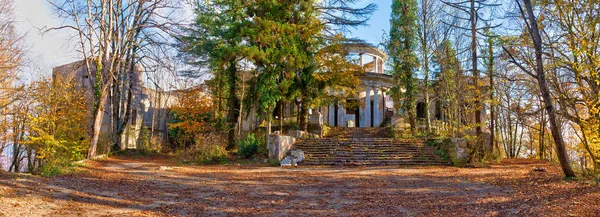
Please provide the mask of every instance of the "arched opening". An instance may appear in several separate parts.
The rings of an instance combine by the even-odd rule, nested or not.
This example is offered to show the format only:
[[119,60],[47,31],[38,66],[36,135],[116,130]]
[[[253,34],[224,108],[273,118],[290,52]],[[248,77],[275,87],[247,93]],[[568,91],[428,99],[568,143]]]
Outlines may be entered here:
[[426,118],[425,111],[425,103],[423,102],[418,102],[416,107],[417,113],[417,118]]

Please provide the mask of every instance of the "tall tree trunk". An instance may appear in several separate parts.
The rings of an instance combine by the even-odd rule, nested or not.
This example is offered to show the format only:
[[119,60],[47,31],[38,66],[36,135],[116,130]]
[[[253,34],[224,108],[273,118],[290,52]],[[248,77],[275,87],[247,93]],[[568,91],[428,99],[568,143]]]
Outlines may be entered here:
[[428,27],[429,21],[429,11],[427,0],[421,2],[422,24],[422,35],[421,42],[423,59],[424,85],[425,110],[426,122],[426,128],[428,132],[432,132],[431,125],[430,102],[430,98],[429,91],[430,93],[429,84],[429,60],[428,37],[428,31],[429,25]]
[[540,127],[539,152],[539,158],[543,160],[545,157],[545,145],[544,145],[545,129],[546,124],[545,117],[545,110],[543,109],[541,110]]
[[272,111],[270,105],[267,109],[266,116],[267,123],[266,124],[266,129],[265,140],[266,138],[265,144],[269,145],[268,144],[271,132],[271,121]]
[[308,110],[306,107],[306,102],[305,104],[303,99],[300,106],[299,117],[299,121],[300,129],[303,131],[308,131],[308,120],[307,122],[308,116]]
[[470,11],[471,33],[471,42],[472,64],[472,74],[475,96],[474,94],[475,114],[475,122],[476,136],[477,140],[475,146],[475,152],[478,158],[481,159],[484,153],[482,137],[482,122],[481,111],[482,107],[479,95],[480,90],[479,85],[480,74],[478,70],[477,49],[477,40],[476,36],[477,32],[477,17],[475,5],[475,0],[470,0]]
[[243,125],[243,119],[242,115],[243,109],[243,102],[245,95],[245,82],[244,73],[242,73],[241,76],[241,91],[239,111],[240,114],[238,116],[238,131],[237,133],[238,137],[241,136],[241,133]]
[[236,84],[237,76],[237,71],[236,62],[230,62],[227,69],[228,83],[229,92],[228,101],[227,127],[228,131],[228,144],[226,148],[227,150],[231,150],[236,147],[235,138],[235,130],[236,122],[238,119],[240,112],[239,110],[240,104],[239,100],[237,96],[237,88]]
[[493,56],[494,54],[492,45],[491,44],[488,51],[489,59],[489,63],[488,67],[490,82],[490,137],[490,145],[492,153],[496,152],[494,151],[499,151],[498,147],[496,147],[496,132],[495,128],[496,122],[495,108],[496,110],[495,102],[495,98],[494,94],[495,90],[494,81],[494,58]]
[[105,86],[101,88],[100,95],[98,99],[97,106],[96,111],[95,109],[92,127],[92,135],[90,141],[90,145],[88,151],[87,158],[90,159],[96,156],[97,147],[102,125],[106,101],[108,97],[108,84],[105,84]]
[[524,3],[529,21],[530,27],[530,32],[535,49],[536,71],[536,78],[538,82],[542,96],[549,119],[552,134],[556,147],[556,152],[563,171],[566,177],[575,177],[575,174],[570,165],[564,141],[554,108],[549,88],[547,84],[546,78],[543,66],[542,52],[542,40],[539,31],[536,18],[534,15],[530,0],[524,0]]
[[410,103],[409,104],[410,108],[409,108],[408,112],[410,127],[411,127],[411,131],[413,134],[417,133],[417,128],[416,130],[417,122],[416,117],[415,106],[412,105],[416,104],[412,102]]
[[285,103],[283,99],[281,101],[280,99],[279,114],[280,114],[279,121],[280,129],[280,133],[283,134],[284,115],[283,113],[284,111],[284,107]]

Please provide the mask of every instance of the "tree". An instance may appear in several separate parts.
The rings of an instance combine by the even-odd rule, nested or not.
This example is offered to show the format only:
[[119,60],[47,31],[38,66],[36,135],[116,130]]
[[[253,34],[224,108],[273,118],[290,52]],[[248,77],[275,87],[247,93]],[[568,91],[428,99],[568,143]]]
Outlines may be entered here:
[[7,145],[13,143],[15,126],[16,122],[13,117],[15,112],[11,106],[23,96],[19,93],[23,90],[23,85],[18,85],[14,82],[19,78],[19,70],[23,62],[24,52],[22,44],[22,36],[18,35],[15,30],[13,17],[12,0],[0,0],[0,114],[2,114],[2,118],[0,118],[0,153],[2,153]]
[[471,52],[471,74],[473,90],[473,96],[472,100],[474,105],[473,109],[474,113],[476,141],[469,153],[470,162],[476,159],[482,159],[486,151],[482,136],[483,130],[482,111],[484,107],[481,98],[481,77],[478,65],[478,34],[486,36],[481,30],[490,29],[500,26],[499,25],[491,26],[491,18],[485,19],[480,13],[486,8],[498,6],[500,4],[489,3],[488,0],[469,0],[467,1],[453,2],[441,1],[445,4],[467,14],[466,18],[457,16],[458,19],[462,20],[466,20],[470,23],[468,27],[464,27],[453,24],[447,24],[456,28],[469,31],[471,38],[469,47]]
[[464,110],[461,102],[464,102],[463,95],[459,93],[465,92],[463,85],[462,86],[463,80],[462,67],[458,58],[457,53],[450,40],[444,40],[439,48],[435,50],[434,59],[440,67],[440,71],[437,76],[438,83],[437,84],[438,91],[437,91],[443,105],[444,113],[451,127],[449,134],[453,137],[457,136],[458,132],[462,131],[462,118],[464,115]]
[[387,45],[387,49],[389,54],[391,63],[393,67],[392,76],[394,80],[394,86],[391,90],[393,99],[397,103],[402,101],[402,107],[404,111],[408,112],[408,115],[412,131],[415,132],[416,124],[416,108],[415,85],[414,70],[418,67],[417,58],[415,53],[416,39],[416,23],[417,19],[416,15],[417,5],[415,0],[402,1],[396,0],[392,4],[392,8],[390,33],[390,39]]
[[227,149],[230,150],[235,147],[235,126],[239,118],[240,112],[240,100],[236,93],[238,88],[239,80],[238,76],[239,72],[238,68],[241,61],[245,58],[245,53],[246,45],[242,44],[243,38],[242,28],[248,21],[245,14],[246,6],[242,1],[232,0],[214,0],[210,1],[198,1],[195,6],[196,14],[196,20],[192,27],[186,29],[187,35],[181,37],[183,52],[193,59],[190,63],[201,66],[207,65],[213,78],[210,84],[217,100],[217,113],[221,111],[221,98],[226,97],[227,101],[227,114],[226,118],[227,124],[226,128],[228,132],[228,144]]
[[50,175],[67,166],[70,162],[84,159],[89,141],[87,126],[87,107],[84,93],[85,89],[76,85],[72,78],[55,75],[52,80],[48,79],[44,79],[34,82],[28,90],[33,102],[33,106],[28,123],[28,139],[25,143],[35,151],[35,158],[39,160],[40,172],[46,175]]
[[210,123],[214,121],[214,117],[211,113],[212,104],[203,87],[195,87],[180,91],[179,96],[175,105],[171,107],[171,113],[173,117],[173,121],[168,125],[171,136],[175,139],[176,148],[181,148],[184,150],[196,144],[197,137],[215,129]]
[[[497,46],[497,42],[496,37],[487,37],[486,41],[487,45],[486,54],[487,55],[484,60],[484,64],[486,68],[488,73],[489,83],[489,97],[490,119],[490,132],[491,130],[490,139],[490,146],[494,152],[494,149],[498,149],[496,141],[496,108],[495,85],[494,80],[495,74],[494,76],[495,70],[495,47]],[[484,30],[485,34],[489,36],[494,35],[489,28]]]
[[314,22],[317,22],[314,15],[311,18],[312,3],[308,2],[282,1],[276,2],[265,0],[256,1],[248,10],[248,17],[252,18],[253,23],[247,26],[249,50],[248,56],[254,63],[256,67],[257,79],[253,90],[257,100],[260,110],[266,114],[266,124],[267,141],[271,130],[271,115],[277,102],[285,98],[288,93],[293,82],[294,75],[301,70],[308,67],[313,60],[310,52],[303,52],[302,46],[310,40],[318,40],[310,29],[315,27]]
[[362,69],[348,59],[345,53],[343,44],[352,41],[361,41],[356,39],[347,39],[342,34],[353,28],[365,25],[376,8],[376,4],[370,3],[363,7],[352,7],[357,1],[351,0],[319,1],[312,2],[310,7],[305,7],[302,13],[306,14],[305,20],[310,21],[304,24],[311,27],[303,34],[307,36],[303,40],[303,51],[313,60],[303,69],[299,70],[291,90],[291,96],[299,96],[300,110],[298,120],[301,130],[308,130],[308,108],[316,106],[321,106],[334,101],[340,101],[338,97],[334,97],[325,92],[326,88],[344,89],[347,96],[354,93],[354,87],[360,82],[356,75],[361,73]]
[[65,20],[65,25],[49,29],[51,30],[66,29],[74,30],[78,36],[80,49],[83,57],[83,65],[89,77],[89,86],[93,87],[93,102],[94,114],[90,133],[91,137],[88,153],[88,159],[96,156],[98,141],[103,123],[103,118],[106,108],[105,102],[110,99],[113,126],[113,147],[120,149],[125,148],[121,144],[123,133],[131,118],[134,83],[135,74],[139,72],[138,65],[147,55],[142,54],[150,50],[145,48],[156,44],[153,38],[165,37],[157,31],[166,25],[157,23],[161,20],[169,20],[168,16],[157,15],[160,10],[169,8],[169,2],[165,0],[150,1],[136,0],[119,1],[115,0],[103,0],[99,1],[87,0],[68,0],[64,1],[50,1],[57,11],[58,15]]
[[540,30],[549,48],[548,52],[551,64],[545,66],[553,73],[548,76],[550,89],[556,94],[558,107],[557,112],[560,116],[569,120],[574,127],[573,129],[578,132],[584,152],[590,156],[592,164],[595,168],[600,167],[600,144],[600,103],[599,99],[600,85],[600,71],[597,66],[599,55],[598,43],[600,31],[597,27],[599,23],[597,9],[600,4],[596,1],[555,1],[542,3],[545,9],[543,15],[546,19],[540,20],[541,24],[545,29]]
[[15,31],[12,8],[12,0],[0,0],[0,110],[11,104],[15,98],[11,97],[15,92],[22,90],[22,86],[15,86],[14,83],[18,76],[18,70],[22,63],[24,52],[22,44],[22,36],[18,35],[16,31]]
[[418,32],[419,50],[421,66],[421,71],[424,77],[423,82],[423,87],[425,118],[427,131],[431,132],[431,116],[430,112],[431,98],[431,78],[435,76],[432,67],[432,60],[435,50],[439,48],[446,39],[451,30],[450,28],[445,28],[440,21],[442,20],[441,14],[443,5],[439,1],[425,0],[421,0],[419,5],[417,26]]
[[563,172],[567,178],[576,176],[570,165],[561,129],[561,127],[558,122],[556,113],[548,84],[546,78],[546,73],[544,70],[542,40],[538,26],[538,22],[533,12],[533,8],[530,0],[523,0],[523,7],[518,0],[516,0],[520,12],[527,27],[527,31],[532,40],[535,51],[535,64],[531,66],[532,70],[529,70],[514,58],[514,57],[508,49],[504,48],[505,51],[511,56],[512,62],[521,68],[524,72],[537,80],[546,111],[548,115],[548,119],[556,148],[556,152]]

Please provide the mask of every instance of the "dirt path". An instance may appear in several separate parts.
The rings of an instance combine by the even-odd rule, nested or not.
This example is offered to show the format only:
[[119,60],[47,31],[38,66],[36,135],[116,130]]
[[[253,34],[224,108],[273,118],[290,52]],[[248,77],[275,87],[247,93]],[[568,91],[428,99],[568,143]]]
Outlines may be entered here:
[[[600,195],[598,186],[582,182],[562,182],[558,168],[541,162],[525,160],[509,161],[486,168],[464,169],[448,167],[398,168],[303,168],[291,169],[272,167],[214,166],[176,166],[162,159],[111,159],[92,163],[85,173],[48,179],[31,176],[11,176],[0,173],[0,216],[242,216],[249,215],[288,216],[292,215],[343,216],[511,216],[519,215],[588,216],[600,215]],[[546,172],[536,172],[534,168],[544,168]]]

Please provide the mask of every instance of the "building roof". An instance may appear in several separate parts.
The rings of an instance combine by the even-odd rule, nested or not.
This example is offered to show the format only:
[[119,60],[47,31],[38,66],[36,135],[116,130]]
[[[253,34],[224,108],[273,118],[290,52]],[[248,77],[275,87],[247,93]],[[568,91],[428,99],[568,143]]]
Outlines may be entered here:
[[342,45],[345,51],[351,53],[367,53],[376,55],[381,58],[385,61],[387,59],[387,55],[384,51],[369,44],[365,43],[346,43]]

